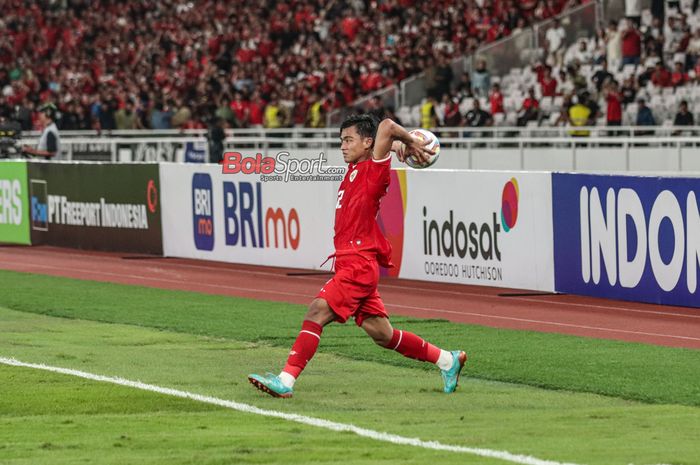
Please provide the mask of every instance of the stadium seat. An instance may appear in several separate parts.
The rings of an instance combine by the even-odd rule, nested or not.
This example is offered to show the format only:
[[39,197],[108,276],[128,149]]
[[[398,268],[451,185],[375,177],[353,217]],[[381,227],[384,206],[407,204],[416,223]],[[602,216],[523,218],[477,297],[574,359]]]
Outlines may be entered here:
[[540,101],[540,107],[542,111],[548,114],[552,109],[553,100],[552,97],[543,97]]
[[635,74],[636,66],[633,64],[627,64],[623,66],[622,71],[622,72],[625,77],[629,77],[634,75]]
[[473,109],[473,99],[469,98],[462,100],[462,101],[459,106],[460,112],[463,114],[465,114]]

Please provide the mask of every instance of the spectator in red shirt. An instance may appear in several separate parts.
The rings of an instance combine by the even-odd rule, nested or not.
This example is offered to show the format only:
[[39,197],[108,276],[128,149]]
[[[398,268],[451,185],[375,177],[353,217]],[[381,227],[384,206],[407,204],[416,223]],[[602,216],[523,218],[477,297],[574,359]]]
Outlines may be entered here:
[[505,113],[504,108],[504,97],[500,89],[500,84],[493,84],[491,92],[489,97],[491,110],[491,114],[494,115],[497,113]]
[[[619,87],[617,82],[613,80],[604,85],[603,90],[603,94],[606,100],[607,106],[606,122],[607,126],[622,126],[622,97],[619,91]],[[614,131],[611,135],[618,135]]]
[[249,119],[249,102],[244,100],[241,92],[236,92],[234,96],[234,100],[230,104],[230,109],[232,110],[235,121],[236,127],[248,127]]
[[340,28],[342,32],[350,42],[354,41],[357,34],[360,28],[361,24],[359,19],[354,16],[351,9],[347,9],[345,14],[345,18],[341,22]]
[[674,65],[674,70],[671,76],[671,85],[674,87],[684,86],[688,82],[689,78],[688,73],[686,73],[681,62],[676,62]]
[[462,125],[462,116],[460,112],[459,105],[459,100],[455,97],[449,94],[444,94],[443,97],[444,112],[443,121],[444,126],[449,127],[456,127]]
[[539,102],[536,97],[534,88],[530,87],[528,91],[528,96],[523,100],[521,108],[518,113],[517,126],[525,126],[530,121],[536,121],[539,116]]
[[361,88],[366,94],[379,89],[383,86],[383,78],[379,71],[379,66],[375,63],[371,63],[369,72],[361,77]]
[[552,74],[552,70],[551,66],[545,66],[542,78],[539,82],[541,90],[541,95],[544,97],[553,97],[556,95],[557,85],[557,81],[553,78]]
[[259,92],[255,91],[252,96],[252,97],[248,106],[249,112],[249,121],[251,127],[262,127],[263,123],[263,114],[266,103],[261,97]]
[[641,47],[642,38],[633,21],[627,21],[628,27],[622,34],[622,65],[631,64],[636,65],[640,65]]
[[652,73],[651,80],[653,84],[657,87],[667,87],[671,86],[671,74],[665,67],[663,62],[659,61],[656,65],[654,72]]

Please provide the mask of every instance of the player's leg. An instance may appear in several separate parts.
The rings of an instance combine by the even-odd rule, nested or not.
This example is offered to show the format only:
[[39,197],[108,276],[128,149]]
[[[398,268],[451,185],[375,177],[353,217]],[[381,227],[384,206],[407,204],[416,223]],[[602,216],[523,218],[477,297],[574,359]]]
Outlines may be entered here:
[[387,317],[369,314],[377,310],[370,308],[382,302],[370,302],[370,305],[363,305],[362,309],[366,313],[360,313],[355,319],[361,318],[360,327],[380,346],[398,352],[406,357],[435,364],[440,368],[444,383],[444,392],[451,393],[456,389],[461,371],[467,359],[466,354],[462,351],[456,351],[448,352],[426,341],[414,333],[393,328]]
[[[374,342],[382,347],[393,350],[400,353],[406,357],[435,364],[443,369],[447,369],[451,364],[452,358],[449,352],[442,350],[426,341],[416,334],[406,331],[394,329],[388,319],[388,318],[376,316],[365,317],[361,327],[374,341]],[[439,360],[442,354],[443,360]]]
[[276,397],[291,397],[293,393],[293,387],[296,379],[316,353],[324,326],[337,318],[332,311],[326,300],[321,298],[316,298],[311,303],[305,316],[301,330],[290,351],[285,367],[279,375],[268,374],[264,376],[254,374],[249,376],[249,381],[260,390]]
[[299,334],[291,349],[285,366],[280,376],[286,385],[293,386],[295,380],[315,354],[319,344],[323,328],[327,324],[335,320],[335,316],[326,300],[321,298],[316,298],[311,303],[306,314]]

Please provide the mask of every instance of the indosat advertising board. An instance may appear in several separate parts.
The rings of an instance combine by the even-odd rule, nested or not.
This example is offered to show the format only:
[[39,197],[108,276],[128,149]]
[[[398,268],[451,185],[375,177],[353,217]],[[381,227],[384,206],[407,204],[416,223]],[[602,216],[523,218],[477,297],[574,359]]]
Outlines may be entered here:
[[551,215],[551,177],[550,173],[486,172],[440,170],[420,172],[411,170],[394,170],[392,174],[392,183],[380,210],[379,221],[394,250],[393,261],[397,268],[389,270],[388,274],[409,279],[549,291],[554,287]]

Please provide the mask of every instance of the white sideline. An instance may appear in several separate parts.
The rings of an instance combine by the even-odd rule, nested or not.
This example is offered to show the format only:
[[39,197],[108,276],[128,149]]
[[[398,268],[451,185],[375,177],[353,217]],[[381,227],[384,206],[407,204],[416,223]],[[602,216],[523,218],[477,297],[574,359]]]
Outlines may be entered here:
[[322,419],[270,410],[261,409],[255,406],[198,394],[120,378],[98,375],[77,370],[23,362],[12,358],[0,357],[0,364],[19,367],[31,368],[78,377],[95,381],[110,383],[211,404],[243,412],[283,419],[321,428],[342,432],[349,432],[372,439],[402,445],[406,445],[428,449],[464,453],[526,465],[577,465],[572,463],[564,463],[536,458],[531,456],[513,454],[509,452],[444,444],[436,441],[426,441],[363,428],[350,424],[340,423]]

